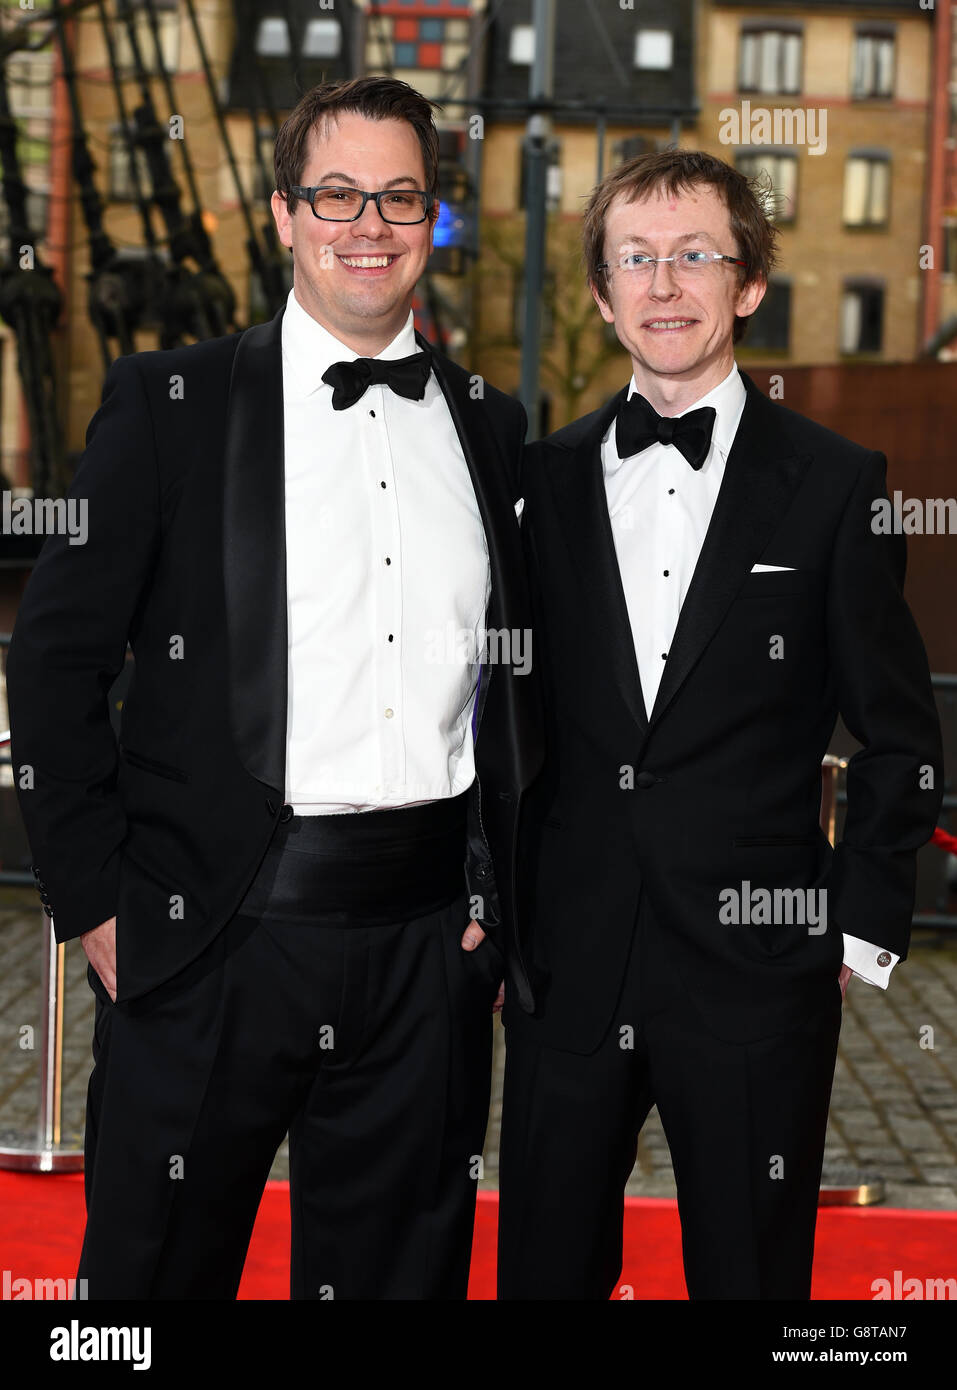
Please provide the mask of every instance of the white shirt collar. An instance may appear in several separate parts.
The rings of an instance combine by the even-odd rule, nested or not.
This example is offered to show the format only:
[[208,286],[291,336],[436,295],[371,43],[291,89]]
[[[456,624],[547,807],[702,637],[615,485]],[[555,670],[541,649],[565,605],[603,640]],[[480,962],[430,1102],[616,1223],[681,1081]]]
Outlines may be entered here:
[[[284,359],[304,392],[308,394],[321,387],[331,392],[333,388],[322,382],[322,375],[334,362],[354,360],[363,355],[343,343],[306,311],[295,296],[294,290],[290,288],[282,321],[282,350]],[[386,347],[374,356],[391,360],[411,355],[419,350],[415,337],[413,312],[410,310],[406,323]]]
[[[700,408],[711,406],[716,410],[716,418],[712,436],[712,448],[718,450],[726,462],[739,424],[746,400],[746,390],[737,365],[733,365],[727,376],[705,395],[678,413],[679,416]],[[633,373],[628,390],[628,398],[637,393],[638,389]]]

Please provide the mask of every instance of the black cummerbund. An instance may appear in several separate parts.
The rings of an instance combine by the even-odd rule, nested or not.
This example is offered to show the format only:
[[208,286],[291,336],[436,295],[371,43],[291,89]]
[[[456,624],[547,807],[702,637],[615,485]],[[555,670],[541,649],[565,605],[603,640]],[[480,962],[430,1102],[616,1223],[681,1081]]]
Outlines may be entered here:
[[273,840],[236,914],[309,924],[337,926],[393,923],[434,912],[465,891],[467,791],[454,797],[412,806],[368,812],[321,815],[295,815],[277,825]]

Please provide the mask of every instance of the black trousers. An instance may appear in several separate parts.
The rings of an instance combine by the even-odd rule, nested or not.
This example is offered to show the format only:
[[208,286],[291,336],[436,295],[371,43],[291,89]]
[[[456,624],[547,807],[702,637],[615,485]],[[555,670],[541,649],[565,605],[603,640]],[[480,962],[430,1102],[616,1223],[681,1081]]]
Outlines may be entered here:
[[500,1167],[499,1297],[505,1299],[605,1299],[624,1296],[618,1283],[622,1266],[623,1190],[635,1162],[639,1131],[656,1103],[671,1152],[676,1181],[686,1283],[691,1299],[808,1299],[827,1116],[841,1020],[841,997],[838,979],[818,1011],[795,1030],[746,1045],[731,1045],[712,1036],[698,1017],[668,959],[663,931],[643,896],[618,1005],[606,1037],[594,1053],[583,1056],[540,1045],[533,1022],[508,1015]]
[[470,954],[458,944],[469,916],[465,888],[452,901],[417,918],[380,924],[310,925],[236,915],[191,969],[143,999],[115,1006],[91,968],[87,975],[97,995],[93,1071],[89,1082],[86,1133],[87,1225],[79,1270],[93,1299],[232,1299],[236,1294],[258,1205],[274,1156],[288,1129],[290,1142],[291,1292],[294,1299],[463,1299],[467,1293],[478,1163],[486,1130],[490,1087],[492,1005],[502,973],[500,953],[488,940]]

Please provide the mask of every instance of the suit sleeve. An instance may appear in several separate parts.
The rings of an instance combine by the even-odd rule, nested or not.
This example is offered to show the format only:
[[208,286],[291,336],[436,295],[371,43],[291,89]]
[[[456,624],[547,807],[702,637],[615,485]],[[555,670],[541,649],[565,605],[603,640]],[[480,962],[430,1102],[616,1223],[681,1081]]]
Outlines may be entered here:
[[[481,822],[479,781],[477,777],[469,794],[466,865],[466,878],[470,900],[482,903],[475,918],[501,951],[505,949],[501,935],[502,907],[494,864],[491,859]],[[504,454],[507,474],[509,500],[514,503],[518,495],[521,455],[527,423],[524,407],[510,397],[501,397],[508,407],[502,411],[503,431],[507,438]],[[490,673],[484,676],[486,695],[489,689]]]
[[116,787],[118,756],[108,710],[108,692],[124,663],[129,632],[156,555],[160,531],[159,491],[154,434],[141,370],[132,355],[113,362],[104,381],[102,400],[87,429],[86,448],[67,495],[86,513],[86,539],[76,546],[62,534],[48,535],[21,599],[8,654],[7,683],[14,778],[37,879],[44,885],[58,942],[75,937],[115,915],[121,847],[126,833],[126,818]]
[[903,537],[875,532],[874,500],[887,498],[885,455],[875,452],[865,462],[840,524],[833,554],[828,597],[828,637],[840,712],[850,732],[863,746],[850,760],[847,772],[847,812],[843,837],[835,852],[828,881],[828,917],[838,929],[906,957],[916,884],[916,852],[931,836],[939,813],[943,788],[943,759],[940,729],[924,645],[902,593],[906,556]]

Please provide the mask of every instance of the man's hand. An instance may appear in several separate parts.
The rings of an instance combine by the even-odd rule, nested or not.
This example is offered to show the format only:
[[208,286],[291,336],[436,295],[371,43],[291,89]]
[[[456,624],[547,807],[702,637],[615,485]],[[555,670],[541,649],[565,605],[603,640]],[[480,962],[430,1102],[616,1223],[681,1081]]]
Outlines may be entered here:
[[116,998],[116,950],[115,935],[116,917],[114,916],[95,928],[81,934],[79,939],[90,963],[114,1002]]
[[845,996],[847,985],[853,973],[852,968],[846,965],[842,965],[839,976],[839,981],[842,994],[842,1001]]
[[[461,948],[468,951],[476,950],[484,940],[486,934],[477,921],[471,920],[461,939]],[[504,980],[500,985],[493,1007],[493,1013],[501,1012],[504,1001]]]

